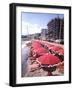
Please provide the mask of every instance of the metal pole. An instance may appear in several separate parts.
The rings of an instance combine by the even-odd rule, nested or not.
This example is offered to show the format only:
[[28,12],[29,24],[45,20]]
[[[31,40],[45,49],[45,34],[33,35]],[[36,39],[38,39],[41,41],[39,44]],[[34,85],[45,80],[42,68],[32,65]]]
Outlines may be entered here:
[[27,24],[27,28],[28,40],[29,38],[29,34],[28,30],[28,26]]

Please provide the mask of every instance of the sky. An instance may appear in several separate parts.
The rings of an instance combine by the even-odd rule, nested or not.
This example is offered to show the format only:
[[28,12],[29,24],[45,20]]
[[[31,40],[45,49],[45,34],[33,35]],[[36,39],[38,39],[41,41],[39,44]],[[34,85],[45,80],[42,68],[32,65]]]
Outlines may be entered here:
[[53,19],[59,16],[59,18],[64,18],[64,15],[62,14],[57,14],[43,13],[34,13],[22,12],[22,19],[21,17],[22,21],[22,35],[26,35],[30,34],[41,33],[41,29],[47,29],[47,26],[48,22],[49,22]]

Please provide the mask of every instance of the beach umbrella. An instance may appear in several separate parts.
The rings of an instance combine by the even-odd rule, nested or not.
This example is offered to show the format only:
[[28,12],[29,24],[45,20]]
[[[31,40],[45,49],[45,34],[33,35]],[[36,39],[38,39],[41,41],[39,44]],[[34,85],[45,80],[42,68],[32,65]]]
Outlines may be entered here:
[[50,44],[46,45],[49,47],[53,47],[55,45]]
[[32,42],[32,43],[31,47],[34,49],[41,47],[41,43],[37,42]]
[[64,55],[64,49],[61,49],[57,51],[59,54]]
[[59,46],[55,46],[55,45],[49,48],[54,51],[59,51],[57,50],[63,49],[63,48]]
[[45,65],[50,65],[59,64],[57,63],[61,62],[59,58],[55,56],[54,56],[51,54],[47,53],[45,54],[42,56],[41,56],[35,60],[38,62],[42,65],[42,64]]
[[54,45],[48,43],[44,43],[44,45],[45,45],[49,48],[53,47]]
[[34,52],[39,55],[43,55],[43,54],[47,53],[47,49],[46,49],[42,47],[34,49]]
[[33,40],[32,43],[42,43],[38,40]]
[[34,50],[42,47],[39,45],[35,45],[33,46],[32,47],[33,51]]

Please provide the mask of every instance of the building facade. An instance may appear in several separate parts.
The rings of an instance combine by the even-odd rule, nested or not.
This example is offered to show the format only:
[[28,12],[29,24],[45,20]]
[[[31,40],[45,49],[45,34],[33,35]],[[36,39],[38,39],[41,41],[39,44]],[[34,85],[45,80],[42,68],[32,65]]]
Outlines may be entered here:
[[42,29],[41,32],[41,38],[42,40],[46,40],[48,37],[48,29]]
[[64,39],[64,19],[60,19],[58,16],[57,18],[53,19],[47,24],[48,30],[48,35],[49,39],[55,39],[53,40],[60,39]]

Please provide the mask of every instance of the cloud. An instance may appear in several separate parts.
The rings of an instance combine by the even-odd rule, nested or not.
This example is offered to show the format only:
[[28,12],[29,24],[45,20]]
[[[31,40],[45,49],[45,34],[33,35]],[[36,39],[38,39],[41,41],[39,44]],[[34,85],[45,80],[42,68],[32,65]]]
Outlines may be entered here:
[[22,21],[22,35],[26,35],[30,34],[41,33],[41,28],[43,28],[37,25],[39,24],[33,24]]

